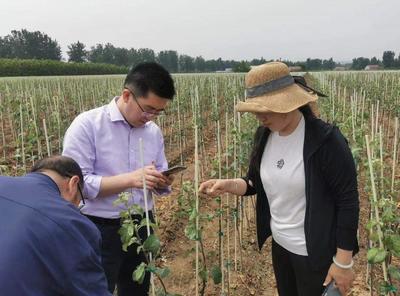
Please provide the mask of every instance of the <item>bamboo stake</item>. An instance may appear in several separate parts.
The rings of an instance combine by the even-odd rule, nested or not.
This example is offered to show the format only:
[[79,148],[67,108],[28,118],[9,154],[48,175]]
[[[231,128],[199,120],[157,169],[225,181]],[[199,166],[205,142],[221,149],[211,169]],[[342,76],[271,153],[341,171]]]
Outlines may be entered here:
[[45,136],[46,141],[47,153],[48,156],[51,156],[51,152],[49,139],[47,131],[46,123],[46,119],[44,117],[43,120],[43,125]]
[[[140,159],[142,170],[143,193],[144,195],[145,212],[146,224],[147,235],[148,237],[151,235],[150,228],[150,224],[149,215],[148,210],[149,212],[148,203],[147,186],[145,178],[144,169],[145,165],[144,165],[143,144],[143,139],[139,138]],[[155,296],[155,291],[154,280],[152,275],[150,272],[150,278],[152,295]],[[150,251],[149,256],[150,263],[152,260],[152,254]]]
[[[395,177],[396,167],[397,150],[398,132],[399,124],[399,120],[397,116],[395,119],[395,131],[393,148],[393,152],[392,169],[391,188],[391,193],[395,193],[394,192]],[[390,195],[392,196],[394,194]]]
[[[244,228],[243,221],[244,216],[243,213],[243,198],[239,196],[238,201],[238,211],[239,223],[238,227],[239,241],[240,258],[240,262],[239,266],[242,267],[243,257],[243,244],[242,246],[243,239],[242,235],[243,231],[243,226]],[[241,117],[239,113],[237,114],[238,118],[238,135],[242,134],[241,133]],[[239,155],[242,155],[242,147],[243,146],[239,145]],[[239,173],[241,177],[242,175],[242,168],[243,167],[239,166]]]
[[362,95],[362,100],[361,115],[361,127],[365,126],[364,125],[364,118],[365,102],[365,95]]
[[[198,235],[199,231],[199,194],[198,190],[199,186],[199,173],[198,146],[198,129],[196,124],[195,127],[195,184],[196,206],[196,235]],[[196,239],[196,296],[199,295],[199,239]]]
[[383,145],[382,130],[382,126],[379,126],[379,139],[380,157],[380,183],[381,191],[380,189],[381,198],[385,197],[384,196],[384,171],[383,152]]
[[[236,199],[236,211],[234,217],[234,257],[235,271],[239,270],[238,269],[237,260],[237,234],[238,230],[237,225],[238,221],[237,216],[238,218],[238,202],[239,198],[237,196]],[[233,150],[234,170],[234,178],[237,178],[237,134],[238,133],[236,133],[233,139],[233,144],[234,150]],[[237,129],[236,115],[234,115],[234,126],[237,132]]]
[[35,106],[34,101],[32,96],[30,96],[29,99],[30,99],[30,103],[32,112],[33,119],[35,131],[37,145],[38,151],[38,155],[40,159],[43,155],[42,152],[41,145],[39,137],[39,132],[38,128],[36,112],[35,111]]
[[[223,295],[225,290],[224,283],[224,265],[223,267],[224,260],[223,243],[222,234],[223,236],[222,229],[222,224],[223,216],[222,218],[223,210],[223,205],[222,198],[221,196],[220,204],[219,225],[219,234],[218,232],[219,238],[220,258],[220,267],[222,275],[221,286],[221,295]],[[222,177],[221,156],[221,151],[220,130],[220,123],[218,119],[217,124],[217,141],[218,155],[219,175],[219,179],[223,178]]]
[[[376,190],[374,173],[373,168],[373,161],[371,155],[370,144],[368,135],[365,135],[366,145],[367,149],[368,161],[369,166],[370,176],[374,206],[375,217],[377,224],[379,246],[382,250],[384,248],[383,241],[382,232],[381,228],[379,211],[377,203],[377,194]],[[386,264],[385,262],[382,262],[382,267],[383,271],[384,279],[387,283],[388,279]]]
[[25,154],[24,137],[24,126],[23,119],[22,106],[20,103],[20,114],[21,136],[21,152],[22,158],[23,170],[26,174],[26,165]]
[[379,100],[377,101],[376,112],[375,128],[375,133],[373,134],[377,134],[378,132],[379,115],[379,108],[380,102]]
[[352,131],[352,138],[354,142],[356,141],[355,132],[355,121],[356,103],[354,97],[351,97],[351,115]]
[[[0,119],[1,125],[2,143],[3,159],[5,162],[6,160],[6,148],[5,133],[4,129],[3,114],[2,110],[0,108]],[[1,99],[1,94],[0,97]]]
[[[386,138],[389,138],[390,133],[391,129],[391,111],[389,111],[388,118],[388,122],[386,130]],[[386,143],[386,147],[387,151],[389,149],[390,141],[387,141]]]
[[[226,241],[227,247],[227,276],[228,280],[227,284],[228,291],[228,295],[230,295],[230,209],[229,194],[226,194],[226,233],[227,243]],[[229,177],[229,148],[228,125],[229,127],[228,118],[228,112],[226,112],[225,133],[225,152],[226,150],[225,164],[226,174],[225,178],[228,179]]]
[[180,157],[181,165],[185,164],[183,162],[183,152],[182,135],[181,117],[180,106],[180,99],[179,94],[178,92],[177,99],[177,106],[178,116],[178,120],[179,140]]

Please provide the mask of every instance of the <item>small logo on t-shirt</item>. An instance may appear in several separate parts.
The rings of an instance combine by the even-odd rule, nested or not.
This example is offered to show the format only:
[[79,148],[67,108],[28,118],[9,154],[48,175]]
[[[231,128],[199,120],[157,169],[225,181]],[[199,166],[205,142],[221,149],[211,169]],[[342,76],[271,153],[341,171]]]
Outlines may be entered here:
[[277,163],[277,167],[280,169],[282,169],[284,165],[284,159],[280,159]]

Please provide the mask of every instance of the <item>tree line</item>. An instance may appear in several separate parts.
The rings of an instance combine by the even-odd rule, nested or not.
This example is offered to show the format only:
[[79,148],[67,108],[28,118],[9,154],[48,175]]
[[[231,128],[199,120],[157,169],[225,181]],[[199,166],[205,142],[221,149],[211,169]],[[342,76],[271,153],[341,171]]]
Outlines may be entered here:
[[[184,54],[180,54],[175,50],[164,50],[157,52],[148,48],[129,48],[117,47],[110,43],[102,44],[97,44],[87,49],[83,42],[78,41],[68,45],[68,62],[73,63],[96,63],[109,64],[123,67],[136,65],[141,62],[156,61],[173,73],[208,72],[223,71],[227,69],[231,69],[235,72],[247,72],[251,66],[269,62],[263,58],[255,59],[248,61],[241,61],[217,59],[206,60],[201,56],[193,57]],[[25,29],[19,31],[14,30],[8,35],[0,38],[0,58],[11,59],[41,59],[62,61],[62,54],[60,44],[54,39],[42,32],[38,31],[31,32]],[[353,59],[351,65],[346,65],[349,69],[360,70],[371,64],[379,65],[386,69],[400,69],[400,53],[397,59],[394,51],[384,51],[381,61],[375,57],[371,58],[359,57]],[[339,66],[344,66],[331,59],[316,59],[309,58],[305,61],[299,61],[295,62],[287,60],[284,61],[290,66],[295,66],[299,67],[304,71],[332,70]]]

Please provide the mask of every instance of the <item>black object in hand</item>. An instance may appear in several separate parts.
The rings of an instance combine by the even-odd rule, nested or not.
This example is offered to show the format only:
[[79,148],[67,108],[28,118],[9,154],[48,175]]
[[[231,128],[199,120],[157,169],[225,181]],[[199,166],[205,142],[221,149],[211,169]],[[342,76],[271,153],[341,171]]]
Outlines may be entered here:
[[327,287],[325,289],[322,295],[323,296],[341,296],[341,294],[338,288],[334,285],[334,281],[331,281]]
[[186,167],[184,166],[175,166],[171,168],[169,168],[169,169],[162,172],[163,175],[168,176],[174,174],[175,174],[182,171],[186,169]]

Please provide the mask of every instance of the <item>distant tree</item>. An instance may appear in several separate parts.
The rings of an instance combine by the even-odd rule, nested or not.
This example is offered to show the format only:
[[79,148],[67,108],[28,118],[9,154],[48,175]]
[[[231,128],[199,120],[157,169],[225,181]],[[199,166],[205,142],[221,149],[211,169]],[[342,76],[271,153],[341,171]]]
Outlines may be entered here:
[[155,52],[151,49],[145,48],[141,48],[137,50],[138,58],[138,63],[147,62],[152,62],[156,61],[156,57]]
[[0,57],[5,58],[35,59],[40,59],[61,60],[61,50],[60,46],[57,41],[52,39],[46,34],[39,31],[30,32],[23,28],[21,31],[14,30],[8,35],[3,38],[0,43]]
[[114,64],[116,64],[115,58],[115,54],[116,48],[110,43],[106,43],[103,48],[103,53],[102,55],[103,63]]
[[103,45],[101,44],[96,44],[96,46],[92,46],[90,50],[87,55],[87,57],[90,62],[97,63],[103,63]]
[[138,52],[136,49],[132,48],[128,50],[128,65],[133,67],[137,65],[139,63],[139,59]]
[[395,52],[391,51],[384,51],[382,59],[383,64],[385,68],[394,68],[395,66]]
[[309,71],[310,70],[321,70],[322,68],[322,60],[320,59],[313,59],[309,58],[306,60],[305,69],[305,70]]
[[221,71],[226,69],[226,66],[224,61],[220,58],[219,58],[216,60],[215,61],[216,70],[220,70]]
[[395,62],[395,67],[398,69],[400,69],[400,52],[399,55]]
[[130,58],[129,56],[130,52],[128,49],[124,48],[115,48],[114,51],[114,64],[120,66],[128,66],[130,63]]
[[289,60],[283,60],[282,62],[286,64],[287,66],[291,67],[292,66],[296,66],[296,63]]
[[374,57],[370,60],[370,64],[375,65],[381,64],[381,61],[375,57]]
[[371,62],[369,58],[359,57],[358,58],[354,58],[352,64],[351,68],[355,70],[364,70],[367,65],[371,64]]
[[177,51],[170,50],[166,50],[164,51],[160,51],[157,57],[157,61],[170,72],[178,72],[178,55]]
[[322,63],[322,69],[325,70],[332,70],[336,67],[336,63],[333,60],[333,58],[328,59],[330,60],[323,60]]
[[6,40],[1,37],[0,38],[0,58],[11,58],[12,52],[10,45]]
[[263,64],[267,62],[262,56],[260,59],[254,59],[250,61],[250,65],[254,65],[254,66]]
[[246,61],[242,61],[238,63],[233,67],[233,71],[236,72],[249,72],[251,68],[250,65],[250,63]]
[[196,72],[205,72],[206,70],[206,62],[203,57],[199,56],[197,57],[196,57],[194,61],[195,67]]
[[195,67],[194,58],[191,57],[187,55],[180,55],[179,57],[178,66],[179,72],[184,72],[186,73],[195,71]]
[[87,52],[85,49],[85,45],[79,41],[75,42],[77,43],[71,43],[68,47],[69,51],[68,49],[67,53],[69,57],[68,59],[70,62],[74,62],[81,63],[87,61]]

